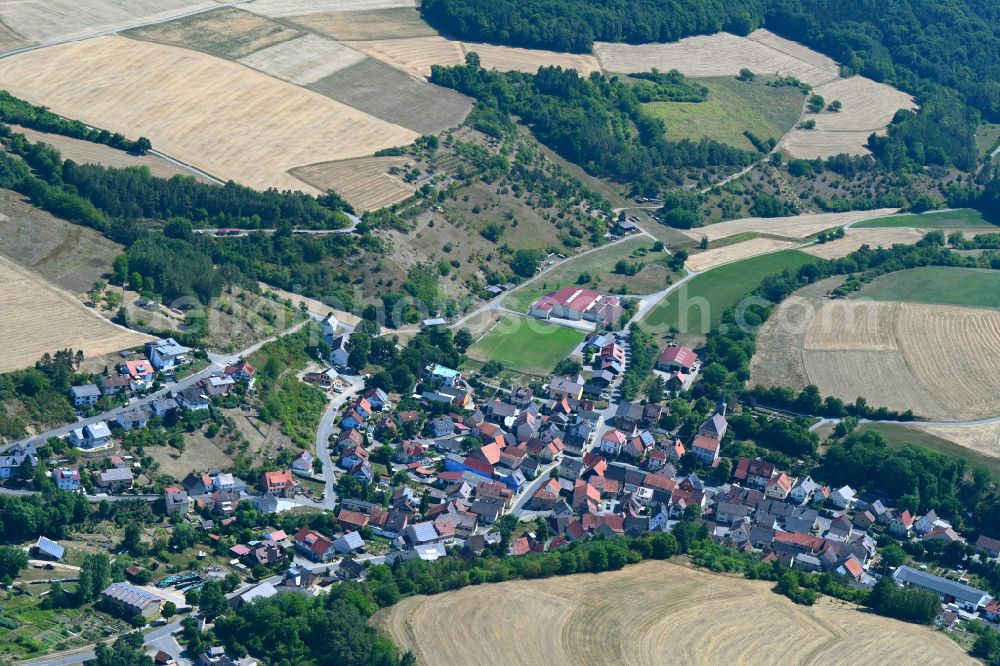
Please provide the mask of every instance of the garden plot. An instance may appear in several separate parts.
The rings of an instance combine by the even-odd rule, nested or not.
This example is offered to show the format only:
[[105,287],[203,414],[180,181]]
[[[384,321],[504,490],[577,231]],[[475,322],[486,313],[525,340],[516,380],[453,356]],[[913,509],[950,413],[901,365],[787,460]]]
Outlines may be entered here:
[[129,37],[178,46],[183,46],[226,58],[236,59],[299,36],[303,32],[276,21],[252,13],[229,7],[225,7],[213,11],[130,30],[122,33]]
[[137,24],[162,20],[197,10],[218,7],[217,3],[207,0],[21,0],[11,1],[0,2],[0,20],[14,31],[29,40],[44,42],[122,29]]
[[272,17],[289,17],[323,13],[356,11],[403,7],[416,7],[416,0],[255,0],[246,6],[250,11]]
[[452,90],[433,85],[376,59],[367,57],[353,51],[363,60],[309,85],[310,89],[383,120],[423,134],[435,134],[458,125],[465,119],[472,107],[472,99]]
[[359,213],[374,210],[400,202],[412,195],[416,189],[398,177],[388,173],[389,169],[402,166],[407,161],[407,157],[370,157],[322,163],[296,168],[290,173],[319,190],[334,189],[352,205]]
[[[771,44],[726,33],[718,33],[710,36],[694,36],[676,42],[635,45],[616,43],[595,43],[594,50],[603,69],[613,72],[626,73],[647,71],[654,67],[662,71],[676,69],[686,76],[697,77],[736,75],[744,67],[758,74],[767,75],[793,76],[801,81],[814,85],[837,78],[838,70],[833,62],[800,46],[796,49],[785,48],[780,50]],[[805,52],[809,52],[808,59],[804,59]]]
[[757,256],[796,246],[796,242],[765,238],[756,238],[719,248],[711,249],[696,254],[692,254],[685,265],[691,270],[699,272],[739,260]]
[[315,35],[309,34],[257,51],[238,60],[243,64],[265,73],[295,84],[305,86],[316,82],[340,70],[366,59],[365,55],[338,42]]
[[296,166],[369,155],[382,148],[407,144],[418,136],[416,132],[385,122],[309,90],[288,84],[241,65],[193,51],[113,35],[21,54],[0,61],[0,85],[13,94],[67,116],[129,136],[147,136],[160,151],[223,179],[231,179],[255,188],[309,189],[286,171]]
[[711,241],[742,233],[753,232],[764,233],[793,238],[806,238],[826,230],[852,223],[861,220],[889,215],[899,209],[879,209],[870,211],[854,211],[839,213],[804,214],[795,216],[768,218],[743,218],[721,222],[683,231],[687,235],[696,241],[705,236]]

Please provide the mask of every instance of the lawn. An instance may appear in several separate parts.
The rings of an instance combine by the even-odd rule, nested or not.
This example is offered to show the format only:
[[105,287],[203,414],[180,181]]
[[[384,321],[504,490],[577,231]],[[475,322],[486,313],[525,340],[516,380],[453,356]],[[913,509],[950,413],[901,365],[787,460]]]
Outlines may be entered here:
[[[724,312],[754,291],[768,275],[779,273],[787,268],[794,270],[817,259],[796,250],[785,250],[721,266],[700,274],[679,288],[649,312],[643,322],[647,327],[678,328],[680,333],[700,335],[706,334],[709,328],[718,324]],[[685,307],[685,318],[681,321],[680,309],[683,304]]]
[[982,466],[986,468],[996,477],[1000,476],[1000,459],[982,454],[931,434],[899,424],[875,423],[866,423],[859,426],[859,431],[876,431],[882,434],[893,448],[899,448],[908,443],[918,445],[953,457],[964,458],[973,466]]
[[471,358],[481,361],[497,360],[508,368],[530,374],[543,375],[550,373],[558,361],[568,357],[573,350],[583,339],[584,333],[578,330],[516,315],[506,315],[493,330],[473,345],[467,353]]
[[921,267],[891,273],[878,277],[855,294],[854,298],[865,298],[881,301],[908,301],[934,304],[1000,308],[1000,272],[992,270],[951,267]]
[[919,214],[902,214],[876,218],[852,225],[857,228],[913,227],[920,228],[937,228],[944,229],[953,228],[982,227],[987,228],[997,226],[985,218],[980,211],[972,209],[957,209],[946,211],[936,211]]
[[644,105],[645,109],[666,123],[668,140],[708,138],[746,150],[755,150],[755,146],[744,136],[743,131],[750,131],[762,140],[779,139],[797,123],[805,100],[802,93],[798,88],[786,87],[777,88],[766,86],[762,77],[753,83],[740,82],[733,77],[691,79],[692,83],[704,85],[709,89],[707,100],[699,103],[679,102],[653,102]]
[[[530,304],[549,291],[568,286],[579,285],[605,293],[642,295],[659,291],[665,288],[667,275],[672,275],[673,280],[678,276],[665,266],[670,256],[666,251],[652,252],[653,240],[646,236],[636,236],[578,258],[571,258],[551,270],[535,282],[514,292],[504,299],[504,305],[519,312],[527,311]],[[630,276],[615,272],[615,265],[621,259],[633,264],[640,263],[644,266],[636,275]],[[579,278],[585,273],[590,274],[590,282],[580,283]]]

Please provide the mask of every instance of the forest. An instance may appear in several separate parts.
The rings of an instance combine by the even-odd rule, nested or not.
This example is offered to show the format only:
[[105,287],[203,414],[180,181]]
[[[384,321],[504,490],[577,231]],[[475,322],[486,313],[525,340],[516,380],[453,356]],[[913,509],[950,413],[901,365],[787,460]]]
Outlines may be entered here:
[[734,170],[754,162],[754,154],[709,139],[670,141],[665,136],[667,129],[662,121],[648,114],[641,105],[644,98],[661,94],[666,97],[676,94],[676,85],[643,80],[638,89],[616,78],[609,79],[596,72],[587,79],[579,77],[576,71],[542,66],[535,75],[516,72],[501,73],[481,67],[478,55],[469,53],[465,64],[449,67],[433,66],[431,80],[439,85],[453,89],[478,99],[472,122],[484,116],[501,128],[512,127],[512,116],[517,116],[529,123],[538,139],[567,159],[581,166],[591,174],[629,182],[642,189],[683,178],[685,168],[727,167]]

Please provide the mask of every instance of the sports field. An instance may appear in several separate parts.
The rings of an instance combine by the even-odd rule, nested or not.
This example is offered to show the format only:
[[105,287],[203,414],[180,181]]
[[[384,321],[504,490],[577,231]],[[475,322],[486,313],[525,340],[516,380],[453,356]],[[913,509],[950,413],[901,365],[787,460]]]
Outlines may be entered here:
[[777,88],[764,85],[763,78],[751,83],[739,82],[732,76],[694,79],[691,83],[709,88],[707,100],[698,103],[682,102],[656,102],[645,104],[643,108],[664,121],[667,127],[666,136],[672,140],[708,138],[746,150],[756,150],[743,133],[748,130],[763,140],[771,138],[778,140],[797,123],[805,98],[799,89],[788,87]]
[[311,191],[306,184],[286,172],[299,165],[369,155],[381,148],[408,144],[418,133],[381,120],[316,93],[254,71],[242,65],[186,49],[113,36],[56,46],[0,60],[0,84],[13,94],[89,124],[131,136],[147,136],[159,150],[220,178],[259,188],[275,187]]
[[585,332],[567,327],[543,322],[532,318],[515,315],[506,315],[491,331],[466,351],[469,357],[483,362],[492,360],[501,362],[506,368],[530,374],[542,375],[550,373],[559,360],[567,358],[584,337]]
[[995,231],[999,230],[996,225],[985,219],[980,211],[972,209],[957,209],[945,211],[935,211],[918,214],[901,214],[884,216],[857,223],[854,227],[861,228],[907,227],[926,229],[970,228],[984,227],[987,231],[991,228]]
[[719,323],[724,312],[754,291],[766,276],[778,273],[787,268],[794,270],[817,259],[797,250],[783,250],[777,252],[729,264],[700,274],[673,292],[648,313],[643,321],[646,326],[666,332],[672,328],[677,328],[680,333],[703,335]]
[[0,332],[3,350],[0,354],[0,372],[7,372],[31,366],[46,352],[51,353],[66,348],[82,350],[87,357],[113,352],[140,345],[153,338],[115,326],[101,318],[68,293],[0,255]]
[[871,614],[846,603],[822,599],[813,606],[799,606],[772,590],[774,583],[718,575],[668,562],[649,561],[614,572],[473,586],[433,596],[409,597],[373,617],[373,624],[415,655],[418,663],[478,665],[512,664],[649,666],[655,664],[754,664],[767,665],[852,663],[878,665],[915,663],[947,666],[976,663],[958,644],[933,629]]
[[976,269],[953,267],[921,267],[887,274],[877,278],[857,292],[851,297],[871,299],[878,301],[906,301],[936,304],[991,308],[1000,308],[1000,271],[987,269]]

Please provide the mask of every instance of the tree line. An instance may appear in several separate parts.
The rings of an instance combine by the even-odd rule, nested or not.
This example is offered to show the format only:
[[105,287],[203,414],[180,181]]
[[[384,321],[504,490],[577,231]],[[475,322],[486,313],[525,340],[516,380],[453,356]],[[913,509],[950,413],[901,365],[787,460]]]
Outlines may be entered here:
[[[753,154],[710,139],[669,141],[664,122],[645,111],[634,87],[616,77],[610,79],[599,73],[582,79],[575,70],[541,66],[536,74],[513,72],[502,73],[482,68],[477,54],[469,53],[465,65],[432,67],[431,81],[439,85],[454,89],[477,99],[476,115],[469,121],[483,131],[510,132],[514,115],[529,123],[538,139],[567,159],[581,166],[591,174],[636,183],[638,188],[659,191],[658,184],[676,179],[678,170],[715,167],[738,168],[748,165],[755,159]],[[644,86],[661,84],[643,81]]]

